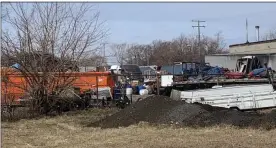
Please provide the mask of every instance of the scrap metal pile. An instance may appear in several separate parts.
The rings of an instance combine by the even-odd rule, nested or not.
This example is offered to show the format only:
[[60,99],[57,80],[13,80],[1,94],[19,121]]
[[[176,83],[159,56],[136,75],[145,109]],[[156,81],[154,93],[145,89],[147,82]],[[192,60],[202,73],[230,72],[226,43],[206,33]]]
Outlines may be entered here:
[[196,81],[200,80],[207,81],[214,78],[231,79],[241,79],[245,78],[254,79],[268,78],[269,77],[268,72],[270,71],[274,71],[269,67],[268,67],[267,63],[261,64],[261,63],[257,57],[253,56],[246,56],[239,59],[237,61],[235,70],[231,70],[231,71],[227,68],[225,68],[217,66],[214,67],[207,64],[200,65],[199,63],[191,63],[195,65],[193,66],[188,67],[186,63],[181,63],[182,65],[182,74],[175,74],[174,77],[174,82],[185,81]]

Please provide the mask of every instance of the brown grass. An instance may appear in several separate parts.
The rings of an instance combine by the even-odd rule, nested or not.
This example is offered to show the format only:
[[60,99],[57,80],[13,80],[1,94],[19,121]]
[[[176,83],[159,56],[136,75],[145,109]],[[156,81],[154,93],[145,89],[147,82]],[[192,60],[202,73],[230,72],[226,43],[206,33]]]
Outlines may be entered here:
[[95,109],[91,109],[87,111],[82,111],[75,113],[70,113],[66,115],[56,117],[27,120],[21,120],[17,122],[2,122],[2,147],[16,147],[20,148],[29,147],[36,147],[81,148],[92,148],[90,147],[101,148],[113,147],[134,148],[143,147],[147,148],[172,147],[185,147],[189,148],[208,147],[246,147],[250,148],[271,147],[276,147],[276,130],[264,131],[266,130],[243,129],[239,129],[235,127],[223,126],[196,129],[190,128],[176,128],[165,126],[151,126],[146,123],[142,123],[125,128],[113,129],[103,129],[86,127],[87,124],[113,112],[117,110],[110,109],[106,110]]

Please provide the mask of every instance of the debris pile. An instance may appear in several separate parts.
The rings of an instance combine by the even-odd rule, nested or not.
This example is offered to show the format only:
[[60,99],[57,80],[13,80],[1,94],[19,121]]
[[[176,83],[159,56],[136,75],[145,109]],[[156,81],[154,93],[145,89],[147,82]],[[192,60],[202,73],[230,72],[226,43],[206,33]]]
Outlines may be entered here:
[[90,126],[106,128],[112,128],[123,127],[138,123],[142,121],[147,122],[153,124],[176,124],[180,126],[185,126],[200,127],[216,125],[221,124],[225,124],[237,126],[242,127],[264,127],[270,129],[276,127],[276,111],[264,114],[253,112],[244,112],[217,107],[213,107],[208,105],[198,104],[190,104],[179,101],[173,100],[167,97],[163,96],[152,96],[148,98],[138,102],[118,112],[99,121],[92,123]]

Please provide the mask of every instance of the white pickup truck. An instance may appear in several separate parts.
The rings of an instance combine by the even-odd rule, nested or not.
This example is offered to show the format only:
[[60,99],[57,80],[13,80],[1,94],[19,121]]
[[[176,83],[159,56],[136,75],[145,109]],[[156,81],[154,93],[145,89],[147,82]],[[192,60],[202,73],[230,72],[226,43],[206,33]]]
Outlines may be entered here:
[[196,90],[190,91],[181,91],[180,96],[181,100],[182,100],[188,103],[196,103],[208,104],[214,106],[222,107],[227,108],[235,108],[241,110],[247,110],[276,107],[276,91],[274,91],[273,86],[270,84],[258,84],[256,85],[245,85],[235,86],[221,87],[217,87],[209,89]]

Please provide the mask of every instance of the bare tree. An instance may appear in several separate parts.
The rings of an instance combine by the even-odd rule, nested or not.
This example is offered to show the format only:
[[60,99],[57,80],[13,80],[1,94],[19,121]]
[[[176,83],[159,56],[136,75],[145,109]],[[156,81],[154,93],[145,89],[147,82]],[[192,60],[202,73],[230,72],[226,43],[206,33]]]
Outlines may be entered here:
[[203,39],[202,43],[205,48],[204,47],[205,51],[205,54],[212,54],[227,53],[227,52],[226,48],[225,50],[226,44],[224,41],[224,39],[221,32],[217,32],[219,33],[216,33],[214,38],[205,36],[203,36]]
[[[127,45],[126,43],[122,44],[118,44],[113,46],[113,50],[115,54],[119,63],[124,63],[142,65],[169,65],[175,62],[196,62],[200,61],[199,56],[199,51],[198,44],[196,36],[186,36],[182,33],[180,36],[170,41],[155,40],[150,44],[137,44]],[[211,54],[226,53],[225,46],[226,46],[221,32],[219,32],[213,37],[203,36],[201,42],[201,47],[204,47],[205,54]]]
[[145,65],[147,64],[147,60],[150,60],[148,59],[151,54],[150,50],[151,50],[150,46],[149,45],[145,45],[133,44],[131,46],[130,44],[127,50],[126,57],[126,62],[129,64]]
[[121,65],[125,63],[126,62],[127,54],[129,46],[129,45],[125,43],[120,43],[122,44],[115,44],[111,45],[111,47],[118,63]]
[[80,60],[80,64],[78,65],[86,67],[87,66],[93,66],[97,67],[95,66],[107,65],[107,59],[105,57],[98,55],[94,54],[96,55],[92,55],[88,57],[84,58]]
[[93,5],[85,3],[78,4],[76,3],[3,3],[4,9],[6,15],[3,19],[3,23],[1,40],[1,53],[13,62],[20,65],[18,69],[24,77],[28,87],[24,89],[29,93],[32,98],[33,102],[32,102],[34,109],[38,111],[42,109],[49,108],[55,100],[51,100],[49,96],[54,94],[57,95],[61,93],[65,88],[70,87],[72,82],[74,79],[71,72],[77,65],[83,54],[93,54],[97,49],[97,43],[104,37],[106,32],[103,29],[103,23],[99,21],[99,12],[94,9]]
[[[182,34],[178,37],[174,39],[171,41],[154,41],[152,44],[152,49],[154,53],[154,54],[151,55],[152,63],[150,64],[161,65],[173,64],[173,62],[177,62],[181,61],[188,62],[198,62],[199,60],[199,51],[197,43],[197,40],[195,36],[186,36]],[[220,31],[219,33],[217,33],[215,37],[213,37],[203,36],[201,42],[201,47],[204,47],[205,54],[211,54],[224,53],[226,52],[225,48],[225,44]]]
[[[1,20],[6,18],[8,13],[8,10],[5,10],[1,12]],[[2,3],[1,5],[1,10],[5,9],[5,7],[3,7]]]
[[262,38],[264,39],[262,40],[271,40],[276,39],[276,30],[270,30],[269,32],[265,34]]

